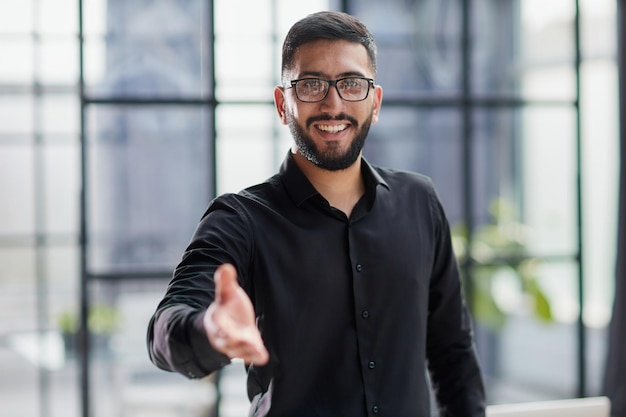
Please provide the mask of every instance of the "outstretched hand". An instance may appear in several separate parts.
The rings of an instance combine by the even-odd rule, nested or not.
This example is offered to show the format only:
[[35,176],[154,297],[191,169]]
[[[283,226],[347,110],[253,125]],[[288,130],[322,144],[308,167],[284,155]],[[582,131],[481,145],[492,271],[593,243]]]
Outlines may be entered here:
[[265,347],[255,321],[255,314],[253,306],[247,294],[239,285],[237,281],[237,273],[233,265],[229,264],[220,265],[214,274],[215,286],[215,299],[204,314],[204,325],[207,336],[212,346],[218,351],[231,358],[240,358],[249,363],[263,365],[268,362],[269,355]]

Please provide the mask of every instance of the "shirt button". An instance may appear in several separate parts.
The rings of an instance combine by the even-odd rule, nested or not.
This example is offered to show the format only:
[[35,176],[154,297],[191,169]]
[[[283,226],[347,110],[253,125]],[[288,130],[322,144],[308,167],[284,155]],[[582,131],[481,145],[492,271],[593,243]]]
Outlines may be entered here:
[[367,310],[363,310],[362,313],[362,318],[367,319],[369,316],[369,311]]
[[378,414],[380,410],[379,411],[379,407],[376,405],[375,404],[372,408],[372,412],[375,414]]
[[356,264],[356,270],[357,272],[361,272],[363,268],[361,264]]
[[369,369],[374,369],[376,367],[376,363],[374,361],[370,361],[368,364]]

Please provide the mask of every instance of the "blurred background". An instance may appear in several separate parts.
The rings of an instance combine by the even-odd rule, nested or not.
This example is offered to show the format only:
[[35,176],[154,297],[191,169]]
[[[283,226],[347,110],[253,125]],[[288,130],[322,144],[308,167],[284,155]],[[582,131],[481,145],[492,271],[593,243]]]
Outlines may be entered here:
[[373,32],[379,47],[378,83],[385,89],[380,122],[371,129],[365,155],[372,163],[425,173],[433,179],[449,217],[469,303],[474,315],[478,350],[485,370],[489,404],[599,395],[602,389],[614,293],[618,215],[619,155],[617,8],[616,0],[307,0],[0,0],[0,415],[14,417],[152,417],[243,416],[248,409],[242,363],[234,363],[219,374],[198,382],[158,370],[148,361],[145,342],[147,324],[198,221],[212,197],[262,181],[275,172],[291,144],[288,129],[281,125],[273,107],[272,90],[279,83],[281,42],[291,24],[317,10],[344,10],[361,18]]

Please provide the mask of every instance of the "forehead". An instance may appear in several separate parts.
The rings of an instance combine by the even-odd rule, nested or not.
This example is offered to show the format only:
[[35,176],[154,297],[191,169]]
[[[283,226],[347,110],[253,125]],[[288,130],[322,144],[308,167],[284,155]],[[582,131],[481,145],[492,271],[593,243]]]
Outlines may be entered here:
[[304,75],[318,75],[333,78],[342,75],[361,75],[369,77],[373,77],[369,56],[365,47],[359,43],[342,40],[329,40],[323,39],[309,42],[300,46],[294,55],[293,65],[290,71],[293,76],[300,77]]

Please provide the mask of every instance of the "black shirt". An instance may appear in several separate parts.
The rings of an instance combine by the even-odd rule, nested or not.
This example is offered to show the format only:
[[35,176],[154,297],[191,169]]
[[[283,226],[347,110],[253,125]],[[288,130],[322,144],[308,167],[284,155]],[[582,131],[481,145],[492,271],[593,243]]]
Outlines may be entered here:
[[261,334],[271,357],[267,366],[248,368],[248,392],[254,406],[272,384],[263,401],[271,404],[268,416],[350,416],[425,417],[430,415],[427,369],[429,370],[442,416],[484,416],[484,389],[474,348],[469,315],[463,302],[461,284],[444,213],[430,179],[422,175],[374,167],[362,160],[362,170],[366,190],[349,217],[333,207],[316,191],[289,155],[276,176],[239,193],[220,196],[209,205],[148,328],[149,356],[158,367],[195,378],[202,377],[229,363],[229,359],[211,348],[203,329],[203,313],[213,299],[213,273],[221,263],[232,263],[238,271],[239,282],[253,301]]

